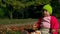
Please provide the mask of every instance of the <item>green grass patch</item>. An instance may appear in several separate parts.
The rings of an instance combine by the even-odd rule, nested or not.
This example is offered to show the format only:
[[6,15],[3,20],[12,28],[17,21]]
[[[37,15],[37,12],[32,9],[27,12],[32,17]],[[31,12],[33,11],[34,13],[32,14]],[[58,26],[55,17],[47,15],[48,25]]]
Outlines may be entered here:
[[23,23],[21,24],[26,23],[32,23],[37,21],[39,19],[11,19],[13,20],[7,19],[0,19],[0,24],[18,24]]

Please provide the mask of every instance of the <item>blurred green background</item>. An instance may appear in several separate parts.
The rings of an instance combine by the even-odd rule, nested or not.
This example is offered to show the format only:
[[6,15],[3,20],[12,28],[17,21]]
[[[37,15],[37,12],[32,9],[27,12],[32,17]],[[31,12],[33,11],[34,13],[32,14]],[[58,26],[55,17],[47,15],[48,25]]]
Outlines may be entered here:
[[53,10],[53,14],[51,15],[57,16],[55,17],[60,18],[60,0],[0,0],[0,19],[22,19],[31,18],[35,18],[33,19],[41,17],[41,13],[42,7],[46,4],[50,4],[52,6]]

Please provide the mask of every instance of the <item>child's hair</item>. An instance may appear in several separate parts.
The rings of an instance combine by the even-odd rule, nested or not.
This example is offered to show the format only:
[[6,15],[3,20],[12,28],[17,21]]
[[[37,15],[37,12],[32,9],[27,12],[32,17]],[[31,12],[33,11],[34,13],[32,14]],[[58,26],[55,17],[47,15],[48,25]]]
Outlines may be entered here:
[[42,9],[42,12],[47,11],[46,9]]

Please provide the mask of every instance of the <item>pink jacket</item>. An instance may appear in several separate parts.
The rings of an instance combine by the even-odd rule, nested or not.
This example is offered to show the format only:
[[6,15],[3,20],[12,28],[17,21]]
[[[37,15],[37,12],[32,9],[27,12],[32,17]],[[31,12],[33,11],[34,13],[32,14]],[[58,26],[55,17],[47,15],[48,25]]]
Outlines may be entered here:
[[[50,20],[51,26],[51,31],[53,29],[57,30],[54,32],[50,32],[53,34],[58,34],[59,24],[57,19],[55,18],[57,17],[51,16],[51,22]],[[40,27],[40,23],[41,21],[40,18],[36,24],[39,29]]]

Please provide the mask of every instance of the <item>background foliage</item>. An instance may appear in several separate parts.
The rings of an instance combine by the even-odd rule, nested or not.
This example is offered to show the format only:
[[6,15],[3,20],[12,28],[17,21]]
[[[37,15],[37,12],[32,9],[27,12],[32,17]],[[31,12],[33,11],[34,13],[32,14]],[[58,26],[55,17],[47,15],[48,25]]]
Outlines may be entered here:
[[51,5],[53,8],[53,15],[54,15],[59,18],[60,16],[59,15],[60,11],[59,8],[60,10],[60,5],[59,0],[0,0],[0,18],[5,18],[14,19],[27,18],[37,18],[41,16],[41,12],[42,8],[45,4],[51,4]]

